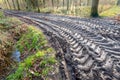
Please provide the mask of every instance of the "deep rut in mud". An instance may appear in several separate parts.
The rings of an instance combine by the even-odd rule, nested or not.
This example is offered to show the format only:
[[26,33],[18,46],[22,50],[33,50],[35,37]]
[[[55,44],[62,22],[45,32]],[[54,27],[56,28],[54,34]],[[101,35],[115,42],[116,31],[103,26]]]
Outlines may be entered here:
[[13,11],[5,11],[6,14],[12,15],[20,18],[25,21],[35,24],[40,27],[44,32],[45,30],[45,34],[50,37],[50,42],[51,44],[55,49],[57,53],[56,55],[60,61],[60,66],[61,76],[62,80],[120,80],[120,25],[116,25],[114,21],[106,19],[101,19],[97,18],[97,19],[78,18],[65,16],[61,16],[49,14],[30,13]]

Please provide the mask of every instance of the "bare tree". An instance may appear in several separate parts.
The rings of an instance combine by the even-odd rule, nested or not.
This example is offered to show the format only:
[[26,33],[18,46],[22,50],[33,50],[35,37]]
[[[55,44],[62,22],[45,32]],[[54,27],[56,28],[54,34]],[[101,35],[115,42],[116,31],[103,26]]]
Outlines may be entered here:
[[37,0],[37,4],[38,12],[40,12],[39,4],[39,0]]
[[98,17],[99,16],[98,12],[98,8],[99,0],[92,0],[92,4],[91,11],[91,17]]
[[12,0],[13,4],[13,8],[16,9],[15,5],[15,1],[13,0]]
[[16,0],[17,8],[19,11],[20,9],[20,7],[19,2],[20,1]]
[[81,7],[81,2],[83,1],[79,0],[79,4]]
[[51,0],[52,4],[53,9],[54,7],[54,0]]
[[46,4],[45,0],[43,0],[44,8],[46,7],[45,4]]
[[63,8],[65,5],[65,0],[63,0]]
[[74,4],[73,0],[70,0],[70,10],[72,10],[74,5]]
[[59,0],[57,0],[57,10],[59,6]]
[[71,1],[67,0],[67,12],[69,12],[69,2]]
[[2,0],[5,5],[5,8],[8,9],[8,6],[6,0]]
[[9,0],[5,1],[8,3],[9,9],[11,9],[11,6]]

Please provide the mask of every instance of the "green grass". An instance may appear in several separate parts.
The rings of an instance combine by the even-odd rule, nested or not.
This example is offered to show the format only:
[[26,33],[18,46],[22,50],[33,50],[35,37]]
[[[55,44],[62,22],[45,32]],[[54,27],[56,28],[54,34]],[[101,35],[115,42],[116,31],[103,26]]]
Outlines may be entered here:
[[73,6],[73,9],[70,9],[68,13],[65,6],[65,8],[61,7],[57,8],[59,9],[54,9],[54,11],[52,13],[56,14],[69,15],[75,16],[86,17],[90,15],[90,6],[79,6],[75,8]]
[[[8,54],[6,53],[10,51],[9,50],[8,48],[12,48],[13,47],[13,43],[16,43],[13,41],[15,41],[14,37],[18,38],[17,37],[19,36],[15,36],[15,34],[19,34],[20,33],[20,29],[21,25],[20,27],[16,26],[23,23],[16,18],[12,17],[6,17],[2,11],[0,11],[0,43],[1,41],[0,47],[0,51],[3,51],[4,52],[5,50],[5,53],[2,54]],[[13,49],[10,50],[11,52],[12,50]],[[0,53],[1,55],[2,52]],[[13,31],[15,32],[12,32]]]
[[105,11],[101,13],[100,12],[100,16],[107,17],[112,17],[118,14],[120,14],[120,6],[115,6],[111,8],[110,9]]
[[41,49],[47,42],[45,38],[41,32],[37,29],[36,29],[31,26],[29,26],[27,33],[23,35],[21,39],[17,42],[17,47],[20,51],[22,53],[27,50],[28,51],[30,51],[34,49],[37,50]]
[[[41,73],[35,72],[34,73],[35,76],[41,76],[41,77],[45,76],[43,77],[47,76],[47,75],[52,68],[51,66],[55,64],[56,62],[55,57],[52,55],[47,56],[49,55],[47,54],[54,53],[54,50],[50,47],[47,46],[46,48],[46,46],[48,43],[45,38],[45,37],[41,31],[36,28],[34,28],[31,26],[29,26],[27,33],[25,33],[17,43],[17,48],[20,50],[21,54],[24,54],[26,50],[29,53],[33,52],[32,53],[31,55],[30,55],[21,62],[20,62],[16,71],[14,71],[16,72],[12,74],[7,77],[7,80],[21,80],[25,78],[25,77],[29,77],[29,80],[32,75],[30,71],[29,70],[38,59],[41,59],[40,63],[39,61],[39,66],[42,70]],[[31,51],[34,50],[34,52]]]
[[[36,60],[37,58],[41,58],[45,56],[46,52],[42,51],[38,51],[35,55],[32,55],[26,58],[23,62],[19,63],[18,69],[15,71],[16,72],[12,74],[7,77],[7,80],[21,80],[24,76],[25,73],[27,76],[28,72],[27,74],[29,68],[32,66],[32,62]],[[41,74],[37,74],[38,76],[43,75],[47,75],[48,71],[49,73],[50,67],[51,66],[47,67],[45,65],[48,64],[52,64],[50,63],[54,64],[56,62],[54,58],[52,57],[47,58],[49,59],[44,58],[46,59],[43,59],[40,65],[40,66],[44,65],[44,67],[43,68],[43,72]],[[49,69],[48,70],[48,68],[49,68]]]
[[5,18],[5,16],[3,12],[1,10],[0,12],[0,19]]
[[[22,22],[16,18],[15,17],[11,17],[5,16],[3,12],[1,10],[0,12],[0,58],[1,56],[0,60],[1,60],[3,61],[1,67],[0,65],[1,72],[0,76],[6,77],[8,74],[9,73],[10,73],[13,66],[15,66],[15,62],[12,60],[10,56],[11,56],[11,53],[13,53],[15,42],[16,44],[17,39],[19,39],[19,35],[20,36],[24,33],[26,32],[26,28],[25,27],[27,26],[22,27],[24,26],[20,25],[20,24],[24,23]],[[22,66],[18,71],[20,72],[22,70]]]
[[22,24],[22,22],[18,19],[14,17],[6,17],[2,11],[0,11],[0,28],[4,29],[2,28],[7,29],[8,29],[16,25]]
[[[30,77],[28,78],[30,79],[32,75],[44,77],[47,76],[47,75],[52,68],[51,66],[55,64],[56,62],[54,55],[55,52],[54,52],[53,48],[52,48],[49,46],[47,41],[45,37],[42,32],[38,29],[33,27],[34,26],[30,26],[23,24],[25,25],[18,25],[24,23],[20,21],[16,18],[5,17],[3,13],[4,12],[0,12],[0,44],[0,52],[3,51],[1,52],[6,51],[3,53],[9,53],[8,55],[13,52],[8,52],[11,51],[12,51],[13,46],[16,46],[19,51],[21,52],[21,56],[26,54],[27,53],[29,54],[23,58],[20,63],[17,64],[17,68],[15,64],[9,64],[7,65],[11,65],[15,71],[15,72],[7,76],[9,77],[5,78],[8,80],[22,80],[26,77]],[[40,73],[37,71],[34,72],[34,74],[30,74],[32,73],[28,70],[31,68],[35,68],[34,67],[33,65],[40,59],[41,61],[38,63],[37,63],[42,70]],[[5,67],[4,65],[0,67],[2,69],[1,67]],[[11,62],[10,62],[8,63],[13,63]],[[15,41],[14,39],[15,37]],[[9,48],[10,46],[10,50]],[[0,55],[1,57],[1,53]],[[4,72],[0,72],[2,73]],[[5,69],[3,71],[4,71]]]

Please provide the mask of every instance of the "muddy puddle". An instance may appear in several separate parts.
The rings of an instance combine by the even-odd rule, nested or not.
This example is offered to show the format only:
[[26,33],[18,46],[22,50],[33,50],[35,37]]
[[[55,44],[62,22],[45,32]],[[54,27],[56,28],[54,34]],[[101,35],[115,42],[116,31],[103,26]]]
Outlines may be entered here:
[[11,57],[15,62],[20,62],[21,61],[20,56],[20,51],[17,49],[16,49],[12,52]]

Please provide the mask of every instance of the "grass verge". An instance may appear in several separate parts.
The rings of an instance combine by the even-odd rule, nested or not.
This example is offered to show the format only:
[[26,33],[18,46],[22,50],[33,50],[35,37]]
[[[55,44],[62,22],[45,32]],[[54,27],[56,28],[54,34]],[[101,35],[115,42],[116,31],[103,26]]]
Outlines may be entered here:
[[116,15],[120,14],[120,6],[115,6],[111,8],[110,9],[105,11],[101,13],[100,12],[100,16],[105,17],[112,17]]
[[34,78],[38,78],[41,79],[41,80],[46,78],[50,70],[52,70],[52,64],[53,66],[56,62],[55,58],[53,54],[54,53],[55,53],[53,49],[49,46],[47,41],[46,41],[45,37],[40,30],[37,29],[31,26],[29,26],[28,31],[23,35],[22,36],[18,42],[17,43],[17,47],[20,51],[22,56],[21,55],[22,61],[23,62],[20,62],[18,67],[16,71],[12,74],[7,77],[7,80],[22,80],[26,79],[30,80]]
[[[54,55],[55,51],[51,48],[42,32],[38,29],[33,27],[34,26],[29,26],[24,23],[20,21],[16,18],[13,18],[4,16],[3,12],[0,12],[0,66],[0,80],[6,79],[9,80],[26,80],[47,79],[51,71],[52,73],[53,67],[57,62]],[[12,64],[13,61],[11,60],[10,56],[14,49],[15,48],[17,48],[20,52],[21,54],[20,59],[21,57],[21,62],[17,63],[17,67],[15,64]],[[11,70],[16,70],[13,72],[11,74]]]
[[23,22],[20,21],[16,18],[11,17],[10,19],[10,17],[6,17],[2,11],[0,11],[0,80],[2,80],[2,78],[3,78],[10,72],[12,64],[14,63],[10,58],[10,56],[14,48],[14,46],[17,41],[21,36],[21,34],[25,33],[26,29],[27,31],[25,24],[24,26]]

